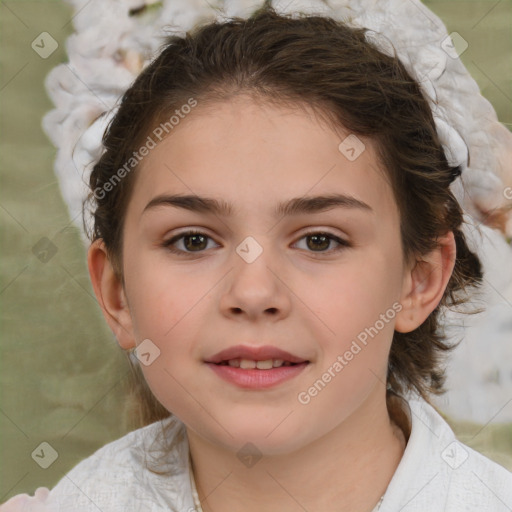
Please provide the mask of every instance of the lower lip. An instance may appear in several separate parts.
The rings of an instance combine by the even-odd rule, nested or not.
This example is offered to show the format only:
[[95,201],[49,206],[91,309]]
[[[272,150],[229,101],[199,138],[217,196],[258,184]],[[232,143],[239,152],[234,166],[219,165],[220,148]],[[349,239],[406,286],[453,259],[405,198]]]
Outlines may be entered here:
[[226,381],[234,384],[240,387],[248,389],[263,389],[273,387],[298,375],[304,370],[309,363],[305,362],[291,366],[283,366],[276,368],[266,370],[254,369],[242,369],[226,365],[222,365],[211,363],[206,363],[217,375]]

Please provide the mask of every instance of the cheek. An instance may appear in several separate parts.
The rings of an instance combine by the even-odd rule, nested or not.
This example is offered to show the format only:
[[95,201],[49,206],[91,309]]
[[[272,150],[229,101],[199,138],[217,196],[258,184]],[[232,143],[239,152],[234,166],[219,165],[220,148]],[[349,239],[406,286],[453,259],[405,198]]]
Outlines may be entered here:
[[[158,355],[150,365],[141,367],[148,383],[159,399],[165,400],[165,396],[176,396],[176,393],[183,394],[179,383],[187,380],[187,373],[197,357],[195,350],[197,341],[204,335],[204,320],[207,316],[211,301],[209,294],[215,283],[214,276],[201,276],[168,264],[159,257],[132,254],[131,258],[126,263],[126,287],[129,298],[132,323],[137,344],[149,339],[156,347],[152,350]],[[167,391],[158,397],[160,389]]]
[[195,389],[196,383],[191,379],[192,371],[197,369],[196,355],[194,351],[195,343],[200,337],[202,331],[200,321],[205,312],[204,307],[208,302],[205,295],[209,288],[207,285],[199,286],[197,282],[191,283],[190,278],[175,272],[164,272],[154,265],[145,267],[132,276],[131,284],[131,312],[135,335],[138,343],[148,339],[152,342],[149,345],[156,355],[149,365],[140,364],[145,379],[156,398],[166,409],[180,417],[188,417],[191,410],[198,414],[197,404],[191,397],[201,396],[200,389]]
[[211,287],[206,279],[199,279],[179,266],[166,264],[165,259],[160,257],[145,258],[133,256],[126,266],[126,280],[127,292],[130,299],[130,308],[134,329],[137,335],[137,339],[154,338],[164,343],[179,327],[185,317],[196,310],[206,298],[205,296]]
[[302,281],[298,292],[311,312],[318,320],[318,325],[326,335],[336,336],[342,344],[356,337],[358,333],[375,324],[383,315],[387,315],[385,319],[386,327],[378,323],[379,330],[391,330],[388,324],[394,324],[393,320],[396,312],[392,305],[400,299],[401,277],[399,266],[389,262],[398,261],[394,255],[380,248],[376,248],[371,251],[361,251],[329,272]]

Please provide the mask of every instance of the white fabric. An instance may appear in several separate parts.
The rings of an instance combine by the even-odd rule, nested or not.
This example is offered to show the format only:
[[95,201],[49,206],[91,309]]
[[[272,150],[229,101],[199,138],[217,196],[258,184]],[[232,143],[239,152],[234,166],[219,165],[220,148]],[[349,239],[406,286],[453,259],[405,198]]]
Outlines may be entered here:
[[[173,436],[181,431],[186,434],[183,424],[175,418],[170,418],[134,431],[106,445],[81,462],[65,475],[49,493],[46,488],[39,488],[35,494],[40,498],[32,498],[25,494],[14,497],[0,507],[0,512],[20,512],[24,510],[32,512],[124,512],[128,511],[169,512],[194,512],[193,485],[189,477],[189,451],[187,438],[185,434],[173,450],[170,462],[163,469],[173,469],[174,477],[154,475],[145,468],[145,460],[164,423],[173,422]],[[456,440],[453,431],[435,409],[421,399],[409,400],[412,431],[404,455],[391,481],[379,512],[509,512],[512,508],[512,473]]]

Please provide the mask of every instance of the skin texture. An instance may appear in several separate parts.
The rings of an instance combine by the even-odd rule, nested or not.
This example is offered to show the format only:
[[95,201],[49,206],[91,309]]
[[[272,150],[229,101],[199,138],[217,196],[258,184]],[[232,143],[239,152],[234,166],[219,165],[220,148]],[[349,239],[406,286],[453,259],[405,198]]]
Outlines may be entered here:
[[[123,247],[124,288],[116,278],[101,240],[92,243],[87,257],[93,286],[106,318],[121,347],[128,350],[149,338],[161,352],[151,365],[142,367],[146,380],[159,401],[187,426],[195,477],[204,511],[371,511],[391,480],[405,448],[405,439],[390,420],[385,401],[387,359],[394,330],[408,332],[419,326],[439,303],[454,266],[455,246],[452,232],[440,239],[440,247],[409,268],[403,262],[397,206],[371,141],[363,138],[366,150],[352,162],[337,148],[349,132],[331,129],[306,108],[276,108],[242,95],[232,100],[201,109],[201,104],[141,162],[125,219]],[[268,390],[244,390],[220,379],[203,361],[224,349],[237,344],[274,345],[311,362],[299,376]],[[366,328],[374,325],[396,303],[402,308],[307,405],[297,401],[298,393],[308,390]],[[324,195],[346,193],[368,204],[373,211],[340,207],[322,212],[276,217],[272,211],[279,202],[296,197]],[[162,193],[207,196],[231,203],[235,214],[228,217],[161,205],[142,213],[149,200]],[[183,237],[173,246],[189,253],[173,254],[162,243],[193,227],[209,237],[199,251]],[[235,251],[247,236],[254,237],[263,252],[250,264]],[[263,457],[251,467],[244,465],[236,454],[250,441]],[[309,232],[331,234],[349,242],[351,247],[342,247],[334,240],[324,245],[306,236]]]

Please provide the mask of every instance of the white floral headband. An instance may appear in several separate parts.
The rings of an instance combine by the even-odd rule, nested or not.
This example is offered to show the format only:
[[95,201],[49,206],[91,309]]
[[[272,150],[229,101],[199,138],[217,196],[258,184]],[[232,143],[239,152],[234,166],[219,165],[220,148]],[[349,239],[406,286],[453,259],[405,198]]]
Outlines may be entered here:
[[[76,13],[73,19],[76,31],[66,42],[69,63],[59,65],[51,71],[46,80],[46,88],[56,107],[43,118],[43,128],[58,150],[55,166],[62,194],[74,223],[80,228],[83,240],[88,243],[81,225],[82,203],[88,192],[88,178],[92,165],[102,153],[101,138],[119,99],[139,73],[156,55],[169,31],[182,35],[198,23],[229,18],[233,16],[247,17],[262,5],[264,1],[228,0],[208,3],[204,0],[164,0],[159,2],[135,0],[112,0],[92,2],[88,0],[67,0],[74,5]],[[411,74],[419,83],[430,103],[438,132],[449,164],[462,168],[462,176],[451,184],[452,190],[465,211],[478,222],[486,222],[494,210],[512,204],[512,134],[498,120],[492,105],[480,93],[478,86],[459,59],[459,54],[467,48],[465,40],[457,32],[449,35],[441,20],[418,0],[276,0],[271,3],[277,12],[327,15],[351,25],[368,28],[367,38],[383,52],[391,55],[395,52]],[[500,220],[500,228],[505,235],[512,238],[512,213]]]

